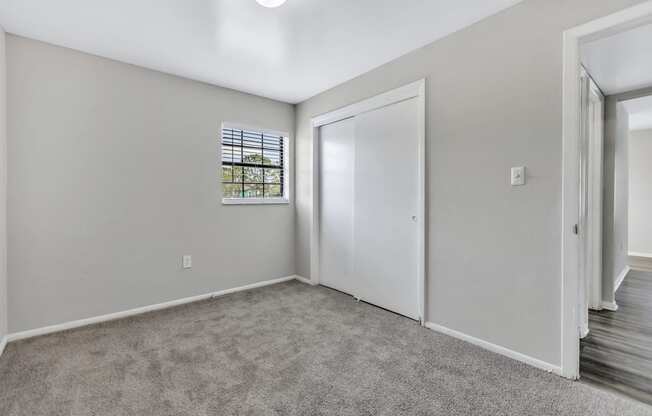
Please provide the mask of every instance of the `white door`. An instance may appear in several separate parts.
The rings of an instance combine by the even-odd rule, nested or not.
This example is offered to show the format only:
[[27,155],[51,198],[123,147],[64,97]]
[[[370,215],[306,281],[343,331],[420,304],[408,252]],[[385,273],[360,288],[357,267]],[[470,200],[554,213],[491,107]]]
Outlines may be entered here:
[[589,309],[601,309],[602,289],[602,186],[603,164],[604,97],[597,86],[587,73],[583,70],[581,80],[581,118],[580,151],[580,164],[579,168],[580,180],[579,223],[580,239],[579,288],[580,308],[579,315],[580,337],[585,337],[589,332]]
[[320,134],[320,183],[321,263],[320,278],[322,284],[351,294],[363,300],[414,319],[419,318],[418,281],[418,229],[420,221],[417,217],[419,196],[418,147],[418,104],[416,98],[407,100],[358,115],[350,119],[322,127]]
[[353,177],[355,146],[355,126],[353,118],[324,126],[320,128],[320,187],[320,280],[323,285],[351,294],[355,294],[356,290],[353,279],[353,209],[354,187]]
[[580,185],[579,215],[580,249],[579,276],[580,274],[579,287],[578,286],[580,302],[579,320],[580,330],[580,339],[585,337],[589,334],[588,319],[588,287],[590,259],[588,232],[588,187],[589,173],[588,166],[589,158],[588,154],[589,148],[590,107],[589,103],[590,79],[587,73],[583,73],[580,80],[581,96],[581,125],[579,150],[580,156],[579,173]]
[[364,300],[412,318],[418,319],[418,282],[417,277],[418,243],[417,213],[418,209],[418,132],[417,99],[412,99],[360,115],[356,119],[355,139],[356,143],[355,165],[354,232],[354,276],[360,283],[360,297]]
[[602,213],[603,195],[602,189],[603,185],[604,145],[604,97],[595,84],[592,81],[589,96],[589,117],[590,126],[589,131],[588,154],[589,160],[587,165],[589,177],[587,185],[588,196],[587,217],[587,236],[589,241],[588,250],[589,255],[587,272],[588,282],[588,304],[589,308],[597,310],[601,309],[602,291],[602,227],[603,217]]

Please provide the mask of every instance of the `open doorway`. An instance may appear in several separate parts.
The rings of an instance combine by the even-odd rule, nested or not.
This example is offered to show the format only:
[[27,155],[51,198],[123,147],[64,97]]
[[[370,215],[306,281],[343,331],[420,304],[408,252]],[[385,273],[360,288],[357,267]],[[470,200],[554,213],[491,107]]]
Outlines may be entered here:
[[604,257],[602,280],[603,291],[601,304],[588,305],[586,333],[582,334],[580,361],[580,375],[583,380],[619,391],[652,405],[652,252],[650,231],[652,227],[652,168],[652,89],[646,88],[607,96],[606,117],[606,144],[604,176],[605,184],[603,226]]
[[[564,263],[565,315],[564,370],[574,370],[573,354],[577,354],[573,340],[581,338],[576,376],[585,381],[612,389],[652,404],[652,168],[652,72],[652,18],[652,4],[647,3],[576,29],[565,39],[566,45],[578,48],[571,50],[577,61],[565,61],[565,112],[575,106],[577,113],[565,119],[564,218],[575,222],[570,233],[565,229]],[[570,310],[574,292],[576,313]],[[574,335],[570,331],[573,320],[576,325]]]

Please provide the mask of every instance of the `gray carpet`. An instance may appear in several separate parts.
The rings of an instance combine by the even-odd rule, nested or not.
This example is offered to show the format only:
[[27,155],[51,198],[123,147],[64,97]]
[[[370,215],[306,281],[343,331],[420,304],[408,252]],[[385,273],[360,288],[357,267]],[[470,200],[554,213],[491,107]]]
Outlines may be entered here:
[[580,383],[571,382],[418,326],[413,322],[328,289],[290,282],[118,321],[10,344],[0,360],[0,415],[158,415],[536,415],[651,415],[651,408]]

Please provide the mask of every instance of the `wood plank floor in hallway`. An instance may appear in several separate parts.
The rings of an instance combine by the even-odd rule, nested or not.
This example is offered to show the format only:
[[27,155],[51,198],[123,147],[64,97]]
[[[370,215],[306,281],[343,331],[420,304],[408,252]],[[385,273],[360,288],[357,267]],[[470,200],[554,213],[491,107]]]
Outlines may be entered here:
[[591,311],[589,319],[590,334],[581,343],[581,374],[582,380],[614,390],[652,405],[652,273],[632,270],[627,276],[616,295],[616,301],[620,308],[617,312],[605,311]]

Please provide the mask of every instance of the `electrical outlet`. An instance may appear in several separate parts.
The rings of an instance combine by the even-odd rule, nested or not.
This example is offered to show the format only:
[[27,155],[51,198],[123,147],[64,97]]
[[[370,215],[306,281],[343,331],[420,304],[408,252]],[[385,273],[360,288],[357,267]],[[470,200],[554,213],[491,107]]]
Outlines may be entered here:
[[192,256],[190,255],[184,255],[182,258],[182,267],[185,269],[191,269],[192,267]]

